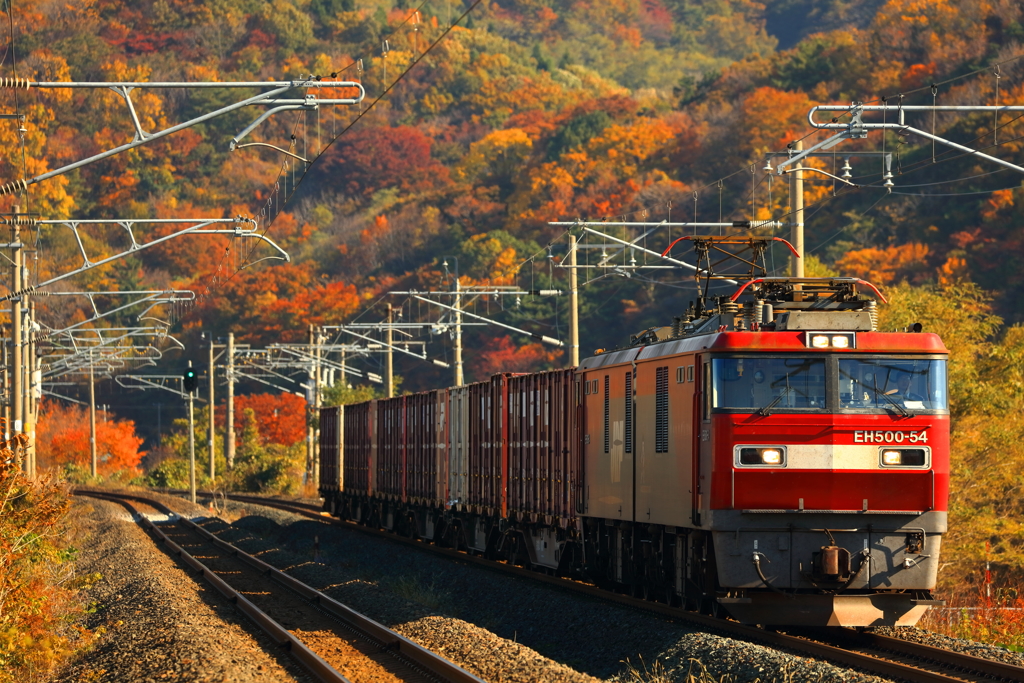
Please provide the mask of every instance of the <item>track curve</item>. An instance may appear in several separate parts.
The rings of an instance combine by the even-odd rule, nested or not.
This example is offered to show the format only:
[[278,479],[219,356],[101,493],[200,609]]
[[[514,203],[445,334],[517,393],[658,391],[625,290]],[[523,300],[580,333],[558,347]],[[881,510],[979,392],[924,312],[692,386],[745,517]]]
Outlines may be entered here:
[[616,594],[589,584],[570,579],[557,577],[413,539],[405,538],[384,530],[367,527],[332,517],[315,505],[296,501],[239,494],[225,494],[230,500],[275,508],[320,521],[369,534],[438,554],[638,609],[701,625],[732,637],[801,653],[889,678],[922,683],[971,683],[989,681],[1024,681],[1024,668],[1004,663],[888,637],[841,628],[818,630],[813,637],[758,628],[679,609],[663,604]]
[[[76,487],[75,494],[118,503],[127,509],[138,523],[169,551],[202,576],[319,680],[325,683],[354,683],[343,671],[359,670],[358,680],[387,680],[405,683],[484,683],[481,679],[412,641],[220,539],[193,522],[180,516],[161,502],[142,496]],[[172,526],[156,525],[131,502],[151,507],[177,523]],[[288,628],[274,614],[287,614]],[[324,627],[324,619],[342,628]]]

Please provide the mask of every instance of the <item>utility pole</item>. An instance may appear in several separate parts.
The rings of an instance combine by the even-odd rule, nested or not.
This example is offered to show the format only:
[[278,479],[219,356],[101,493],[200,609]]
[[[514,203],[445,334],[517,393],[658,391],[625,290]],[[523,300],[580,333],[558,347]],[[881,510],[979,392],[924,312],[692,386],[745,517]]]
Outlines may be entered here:
[[[190,490],[190,501],[196,504],[196,482],[195,459],[194,407],[194,395],[192,390],[188,390],[188,408],[189,424],[188,428],[189,436],[189,468]],[[192,363],[190,359],[188,368],[192,369]]]
[[570,301],[570,354],[569,363],[571,367],[579,367],[579,326],[578,309],[579,305],[578,292],[576,242],[576,236],[570,232],[569,237],[569,255]]
[[229,333],[227,347],[227,395],[225,437],[225,447],[227,466],[228,471],[233,470],[235,455],[234,410],[234,338],[233,333]]
[[36,452],[35,448],[37,402],[35,388],[41,379],[41,373],[37,373],[37,360],[35,352],[36,345],[34,339],[34,305],[31,301],[26,308],[27,320],[26,329],[25,362],[26,375],[24,404],[25,408],[25,432],[28,438],[25,448],[26,473],[29,478],[34,479],[36,472]]
[[[312,480],[314,465],[314,441],[313,414],[316,388],[315,383],[316,379],[315,374],[315,363],[311,363],[308,375],[308,383],[310,387],[307,393],[307,428],[306,432],[307,460],[306,466],[307,482]],[[308,328],[309,340],[309,355],[312,356],[315,352],[315,329],[313,324],[309,324]]]
[[321,362],[323,337],[320,328],[315,328],[316,340],[314,359],[315,366],[314,387],[314,400],[313,405],[314,415],[313,424],[315,425],[313,433],[313,487],[319,491],[319,478],[320,474],[319,461],[320,450],[319,445],[320,434],[319,425],[319,418],[321,403],[322,366]]
[[3,414],[5,426],[3,437],[5,441],[10,441],[12,434],[12,400],[11,371],[9,365],[9,357],[10,359],[9,347],[10,339],[3,339],[3,387],[6,394],[6,399],[3,405]]
[[394,398],[393,358],[393,353],[392,349],[393,343],[393,334],[391,325],[393,313],[392,304],[387,303],[387,318],[386,339],[387,349],[385,353],[386,358],[385,373],[386,398]]
[[20,206],[14,204],[11,224],[12,272],[12,347],[13,351],[12,384],[12,406],[13,434],[22,433],[24,416],[23,409],[23,367],[22,340],[23,336],[22,325],[22,298],[19,293],[22,289],[22,255],[20,241],[20,231],[19,220]]
[[95,479],[98,475],[96,420],[95,388],[94,365],[91,351],[90,353],[89,374],[90,421],[90,435],[91,477]]
[[[790,194],[792,210],[792,223],[791,242],[799,257],[791,253],[790,258],[791,266],[790,270],[793,277],[804,278],[804,217],[803,174],[802,170],[794,170],[790,175]],[[803,149],[802,140],[797,140],[793,146],[794,151],[799,152]]]
[[215,478],[215,391],[214,387],[215,381],[215,373],[214,340],[211,332],[209,351],[209,427],[208,431],[209,437],[209,477],[212,482]]
[[455,366],[455,386],[462,386],[464,383],[463,364],[462,349],[462,321],[460,284],[457,272],[454,283],[454,290],[456,294],[454,298],[455,320],[455,336],[454,340]]

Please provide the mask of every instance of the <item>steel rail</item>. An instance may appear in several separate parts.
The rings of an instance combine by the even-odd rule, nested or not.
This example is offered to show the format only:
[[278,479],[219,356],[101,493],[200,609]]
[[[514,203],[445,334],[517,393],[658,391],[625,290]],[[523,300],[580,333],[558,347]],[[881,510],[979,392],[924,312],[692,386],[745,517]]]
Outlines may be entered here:
[[352,683],[305,645],[285,628],[231,587],[213,572],[165,535],[158,527],[129,503],[128,499],[143,502],[169,516],[178,517],[180,523],[198,529],[190,520],[186,520],[158,502],[132,496],[116,496],[108,493],[76,489],[74,494],[86,496],[117,503],[125,507],[144,529],[156,537],[156,542],[164,545],[172,555],[176,555],[187,565],[195,570],[262,630],[277,646],[287,648],[290,655],[323,683]]
[[286,647],[292,656],[324,683],[352,683],[285,628],[231,587],[212,571],[167,537],[159,528],[126,501],[131,500],[150,506],[168,516],[176,518],[179,524],[230,555],[298,595],[304,600],[360,634],[379,644],[383,650],[403,657],[425,670],[432,676],[447,683],[485,683],[481,679],[448,660],[394,631],[223,540],[186,518],[182,517],[161,502],[142,496],[75,487],[74,494],[116,502],[128,508],[136,519],[175,555],[198,572],[254,622],[279,646]]
[[960,653],[949,652],[907,641],[870,634],[859,634],[848,629],[831,629],[828,635],[816,634],[822,640],[829,639],[834,642],[853,641],[859,647],[870,647],[932,662],[953,670],[949,675],[886,659],[817,640],[811,640],[688,611],[679,608],[617,594],[593,585],[541,573],[413,539],[407,539],[387,531],[363,526],[335,518],[313,505],[292,501],[234,494],[228,494],[227,499],[276,508],[421,549],[493,570],[536,581],[630,607],[693,623],[750,641],[802,652],[823,659],[883,676],[919,683],[963,683],[965,671],[983,678],[1011,681],[1024,681],[1024,668]]

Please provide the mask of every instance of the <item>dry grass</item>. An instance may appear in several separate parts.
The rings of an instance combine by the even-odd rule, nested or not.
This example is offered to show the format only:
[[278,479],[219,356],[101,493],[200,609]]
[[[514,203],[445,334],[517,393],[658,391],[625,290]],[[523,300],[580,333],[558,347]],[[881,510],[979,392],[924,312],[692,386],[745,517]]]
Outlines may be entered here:
[[96,635],[80,625],[86,609],[80,591],[100,577],[77,575],[75,569],[75,551],[69,539],[73,531],[68,513],[70,506],[66,485],[56,479],[43,476],[31,481],[23,476],[8,444],[0,442],[0,683],[32,683],[43,680],[57,666],[76,651],[90,645]]
[[[656,660],[649,666],[639,655],[640,668],[633,665],[628,658],[623,662],[626,666],[625,676],[623,680],[629,683],[672,683],[679,679],[676,675],[667,670],[661,661]],[[720,677],[716,677],[708,671],[704,664],[696,659],[690,658],[688,662],[688,666],[685,676],[682,680],[686,683],[735,683],[738,679],[730,674],[725,674]],[[757,678],[754,683],[792,683],[794,676],[788,665],[784,665],[779,674],[769,679]]]
[[1016,652],[1024,652],[1024,591],[1018,588],[994,589],[990,596],[982,592],[968,592],[954,593],[947,597],[947,605],[943,608],[931,608],[917,626],[944,635],[1005,647]]
[[388,582],[387,587],[397,595],[434,611],[446,611],[451,602],[451,594],[446,588],[440,587],[434,582],[427,584],[414,576],[402,576]]

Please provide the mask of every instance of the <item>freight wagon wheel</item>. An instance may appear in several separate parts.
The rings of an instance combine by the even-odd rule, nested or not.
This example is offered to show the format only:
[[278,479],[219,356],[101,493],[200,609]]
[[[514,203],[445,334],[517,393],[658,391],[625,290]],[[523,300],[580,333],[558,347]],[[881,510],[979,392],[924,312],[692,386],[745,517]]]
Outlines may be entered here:
[[400,535],[409,539],[415,539],[417,535],[417,531],[416,522],[414,517],[411,513],[404,516],[404,521],[400,529]]
[[728,614],[723,606],[717,601],[717,595],[712,594],[711,596],[705,598],[702,602],[702,608],[700,612],[713,618],[724,619]]

